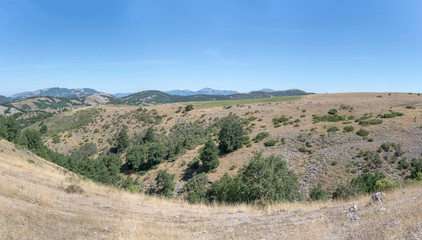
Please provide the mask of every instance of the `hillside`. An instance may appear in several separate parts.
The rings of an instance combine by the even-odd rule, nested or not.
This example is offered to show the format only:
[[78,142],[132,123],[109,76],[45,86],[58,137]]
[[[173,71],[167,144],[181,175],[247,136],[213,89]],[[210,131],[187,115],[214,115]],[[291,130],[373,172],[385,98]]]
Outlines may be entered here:
[[15,94],[12,97],[16,99],[23,99],[33,97],[38,97],[45,96],[61,98],[73,98],[91,94],[95,93],[99,93],[96,90],[88,88],[75,89],[71,89],[55,87],[56,88],[50,88],[37,90],[32,92],[26,92]]
[[124,103],[130,105],[152,105],[168,103],[186,102],[203,101],[212,101],[235,100],[251,99],[264,98],[268,98],[286,96],[292,96],[305,95],[310,94],[301,90],[295,89],[290,89],[290,90],[267,92],[261,92],[241,93],[225,95],[208,95],[204,94],[182,95],[173,95],[159,91],[145,91],[137,93],[121,98]]
[[[262,207],[250,205],[210,205],[189,205],[183,202],[175,202],[139,194],[133,194],[110,187],[102,186],[80,178],[66,170],[42,159],[24,150],[16,148],[13,144],[0,140],[0,235],[5,239],[281,239],[419,239],[422,235],[422,210],[420,206],[420,200],[422,196],[422,188],[417,186],[387,193],[384,203],[369,203],[370,196],[364,196],[346,202],[284,203]],[[347,209],[355,204],[359,207],[355,214],[360,220],[354,221],[346,216]],[[71,189],[82,189],[82,193],[76,193]]]
[[166,93],[173,95],[180,95],[184,96],[191,95],[230,95],[238,93],[237,91],[229,90],[218,90],[210,88],[204,88],[197,91],[185,90],[176,90],[166,91]]
[[[120,130],[126,127],[131,142],[138,142],[148,127],[153,127],[159,132],[162,143],[170,147],[179,138],[176,134],[183,133],[181,141],[192,141],[186,138],[192,138],[195,143],[190,146],[173,160],[165,161],[144,175],[140,175],[140,181],[147,190],[153,183],[154,177],[158,170],[165,170],[174,175],[177,186],[182,186],[194,171],[188,165],[199,155],[198,150],[206,140],[206,136],[200,135],[207,131],[216,132],[214,126],[217,120],[232,113],[245,120],[244,128],[250,140],[250,147],[244,147],[229,154],[220,156],[220,164],[215,171],[207,174],[212,183],[227,173],[233,175],[247,163],[255,151],[262,151],[264,156],[274,155],[282,156],[299,177],[301,192],[306,196],[311,188],[320,182],[331,196],[339,184],[367,172],[372,173],[381,172],[390,180],[400,181],[409,175],[411,161],[420,158],[422,151],[421,145],[422,133],[422,96],[415,94],[393,93],[346,93],[340,94],[309,95],[294,99],[288,98],[270,98],[273,102],[259,102],[266,99],[256,99],[257,103],[242,100],[234,105],[229,105],[227,101],[211,103],[220,105],[203,105],[210,102],[194,102],[194,110],[187,112],[180,111],[188,104],[184,103],[167,104],[142,108],[131,106],[104,106],[84,108],[56,116],[45,121],[48,131],[44,137],[44,141],[51,149],[66,154],[72,153],[85,143],[94,143],[99,153],[110,151]],[[257,142],[253,140],[258,134],[268,132],[268,136]],[[385,142],[392,146],[386,151],[377,152]],[[369,136],[358,136],[357,132],[361,129],[368,131]],[[274,140],[275,146],[264,146],[264,142]],[[329,116],[330,109],[334,109],[339,113]],[[125,159],[126,151],[120,155]],[[353,128],[349,133],[343,130]],[[31,127],[38,129],[39,124]],[[391,113],[402,113],[397,116]]]
[[4,96],[0,95],[0,104],[3,103],[9,102],[13,100],[12,99]]

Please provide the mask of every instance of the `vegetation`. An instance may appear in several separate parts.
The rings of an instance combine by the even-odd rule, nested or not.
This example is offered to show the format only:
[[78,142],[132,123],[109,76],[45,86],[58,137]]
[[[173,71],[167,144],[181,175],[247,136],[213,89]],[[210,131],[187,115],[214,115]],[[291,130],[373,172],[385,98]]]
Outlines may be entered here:
[[344,132],[350,132],[354,131],[355,128],[352,126],[346,126],[343,128]]
[[325,190],[324,191],[321,184],[316,185],[318,186],[313,187],[310,191],[309,196],[311,200],[316,201],[326,201],[327,199],[327,194]]
[[173,192],[175,188],[175,184],[173,181],[174,177],[175,176],[170,174],[163,170],[159,170],[157,175],[155,179],[156,184],[155,191],[156,194],[169,198],[173,197]]
[[369,131],[362,129],[359,130],[355,133],[359,136],[366,137],[369,135]]
[[221,129],[219,135],[219,147],[218,147],[221,153],[229,153],[236,150],[237,149],[242,147],[243,143],[243,129],[242,124],[239,118],[235,115],[230,115],[222,119],[221,124]]
[[264,141],[264,146],[268,147],[272,146],[276,146],[274,145],[278,142],[277,141],[273,139],[265,142]]
[[261,141],[269,136],[269,133],[267,132],[262,132],[258,133],[256,137],[252,139],[255,143],[257,143]]
[[201,147],[199,159],[202,161],[202,166],[204,171],[207,172],[214,169],[218,167],[219,163],[218,155],[219,151],[218,148],[210,138],[202,149]]
[[233,178],[226,174],[219,180],[212,184],[207,193],[210,202],[214,201],[219,202],[235,203],[244,202],[255,202],[264,203],[284,201],[293,201],[301,199],[302,197],[299,191],[299,184],[298,179],[294,172],[288,169],[287,164],[279,157],[271,156],[267,158],[262,157],[262,154],[256,153],[248,165],[241,169],[238,175]]
[[[333,199],[348,199],[351,197],[363,194],[371,193],[376,191],[376,185],[377,181],[385,179],[385,175],[380,173],[370,174],[372,173],[365,173],[360,176],[354,178],[348,183],[343,183],[339,185],[333,194]],[[383,183],[380,181],[379,185]]]

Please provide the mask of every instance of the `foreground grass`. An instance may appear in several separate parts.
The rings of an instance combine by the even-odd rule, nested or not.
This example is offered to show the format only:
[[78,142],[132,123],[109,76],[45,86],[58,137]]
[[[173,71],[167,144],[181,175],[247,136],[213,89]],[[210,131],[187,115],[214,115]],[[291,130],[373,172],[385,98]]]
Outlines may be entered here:
[[294,96],[276,97],[270,98],[248,99],[235,100],[213,101],[208,101],[192,102],[180,103],[183,104],[192,104],[194,107],[199,108],[205,108],[222,107],[226,107],[245,104],[264,103],[282,102],[289,101],[294,101],[299,100],[303,98],[303,96],[299,95],[301,96]]
[[[309,203],[304,202],[294,203],[281,203],[265,206],[241,204],[237,205],[190,205],[182,201],[169,200],[141,194],[132,194],[113,187],[100,185],[82,179],[60,167],[39,158],[25,150],[17,149],[13,144],[0,140],[0,235],[2,239],[264,239],[422,239],[422,188],[419,184],[388,193],[385,202],[381,204],[369,202],[370,196],[362,196],[349,201],[333,201]],[[353,204],[357,204],[359,221],[353,221],[346,217],[344,212]],[[79,185],[83,190],[82,194],[70,194],[65,191],[69,185]]]

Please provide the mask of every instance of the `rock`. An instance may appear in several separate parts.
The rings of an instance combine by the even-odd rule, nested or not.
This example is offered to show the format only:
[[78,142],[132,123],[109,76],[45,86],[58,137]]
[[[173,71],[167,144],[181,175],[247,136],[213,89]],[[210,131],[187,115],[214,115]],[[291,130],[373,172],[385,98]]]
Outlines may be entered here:
[[353,206],[349,208],[349,212],[356,212],[358,209],[357,205],[355,203]]
[[385,197],[385,193],[383,192],[379,192],[375,193],[374,195],[372,195],[371,199],[374,201],[378,201],[380,203],[384,202],[382,201],[382,197],[383,198]]

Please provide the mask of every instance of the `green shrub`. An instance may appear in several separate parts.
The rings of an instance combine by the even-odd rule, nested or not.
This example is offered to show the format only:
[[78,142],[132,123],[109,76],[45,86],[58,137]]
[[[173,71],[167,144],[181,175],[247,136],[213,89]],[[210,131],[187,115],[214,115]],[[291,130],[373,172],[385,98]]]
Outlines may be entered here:
[[253,121],[257,119],[258,118],[254,116],[250,116],[248,119],[249,121]]
[[360,120],[359,125],[365,126],[374,125],[382,124],[384,122],[380,119],[370,119],[365,121],[361,121]]
[[310,192],[309,196],[311,200],[316,201],[326,201],[327,199],[327,195],[325,190],[323,190],[321,184],[316,185],[318,186],[313,187],[310,191]]
[[243,130],[242,125],[240,120],[237,116],[233,115],[230,115],[222,119],[221,124],[221,129],[219,135],[219,147],[218,147],[221,153],[229,153],[236,150],[237,149],[242,147],[243,143]]
[[277,141],[273,139],[265,142],[264,141],[264,146],[268,147],[271,146],[275,146],[276,142]]
[[269,133],[267,132],[261,132],[257,134],[255,138],[251,139],[256,143],[257,143],[262,140],[268,137],[269,135]]
[[164,170],[159,170],[157,175],[155,179],[156,185],[155,189],[155,193],[165,197],[169,198],[173,197],[173,192],[175,188],[175,184],[173,181],[174,177],[175,176],[168,173]]
[[185,112],[188,112],[194,109],[193,105],[190,104],[185,107]]
[[344,132],[350,132],[354,131],[355,128],[352,126],[346,126],[343,128]]
[[204,171],[209,173],[209,171],[217,168],[219,164],[218,153],[219,153],[218,148],[214,143],[211,138],[206,142],[206,143],[204,147],[200,149],[200,155],[199,157],[202,162],[202,166]]
[[413,161],[412,160],[411,167],[412,165],[411,171],[411,175],[409,177],[413,179],[420,180],[418,181],[422,180],[422,159],[417,160]]
[[226,174],[219,180],[213,183],[207,192],[208,199],[211,201],[231,203],[247,202],[251,203],[254,202],[265,203],[285,201],[291,201],[300,200],[302,197],[299,191],[299,182],[297,176],[293,171],[288,169],[286,162],[279,157],[271,156],[267,158],[263,158],[261,153],[256,153],[248,165],[241,169],[239,174],[233,178]]
[[124,127],[119,133],[116,140],[115,147],[115,151],[116,153],[120,153],[129,146],[129,140],[126,129]]
[[339,163],[336,161],[332,161],[331,164],[331,166],[335,166]]
[[282,116],[279,118],[273,118],[272,120],[273,124],[276,124],[274,125],[281,123],[288,122],[289,120],[289,118],[283,115],[284,116]]
[[390,191],[396,188],[396,184],[393,181],[385,179],[381,179],[381,180],[376,181],[375,187],[375,191]]
[[390,110],[390,112],[386,114],[380,115],[381,118],[394,118],[398,116],[403,116],[404,114],[400,112],[395,112]]
[[147,148],[144,146],[134,146],[127,151],[126,159],[128,167],[137,171],[140,170],[141,170],[141,165],[146,163],[148,154],[147,152]]
[[298,149],[300,152],[304,153],[308,152],[308,149],[305,147],[303,146]]
[[355,133],[359,136],[366,137],[369,135],[369,131],[362,129],[359,130]]
[[330,109],[328,112],[328,114],[332,115],[336,115],[337,114],[337,110],[335,109]]
[[328,127],[327,132],[337,132],[339,129],[336,127],[334,126],[329,128]]

